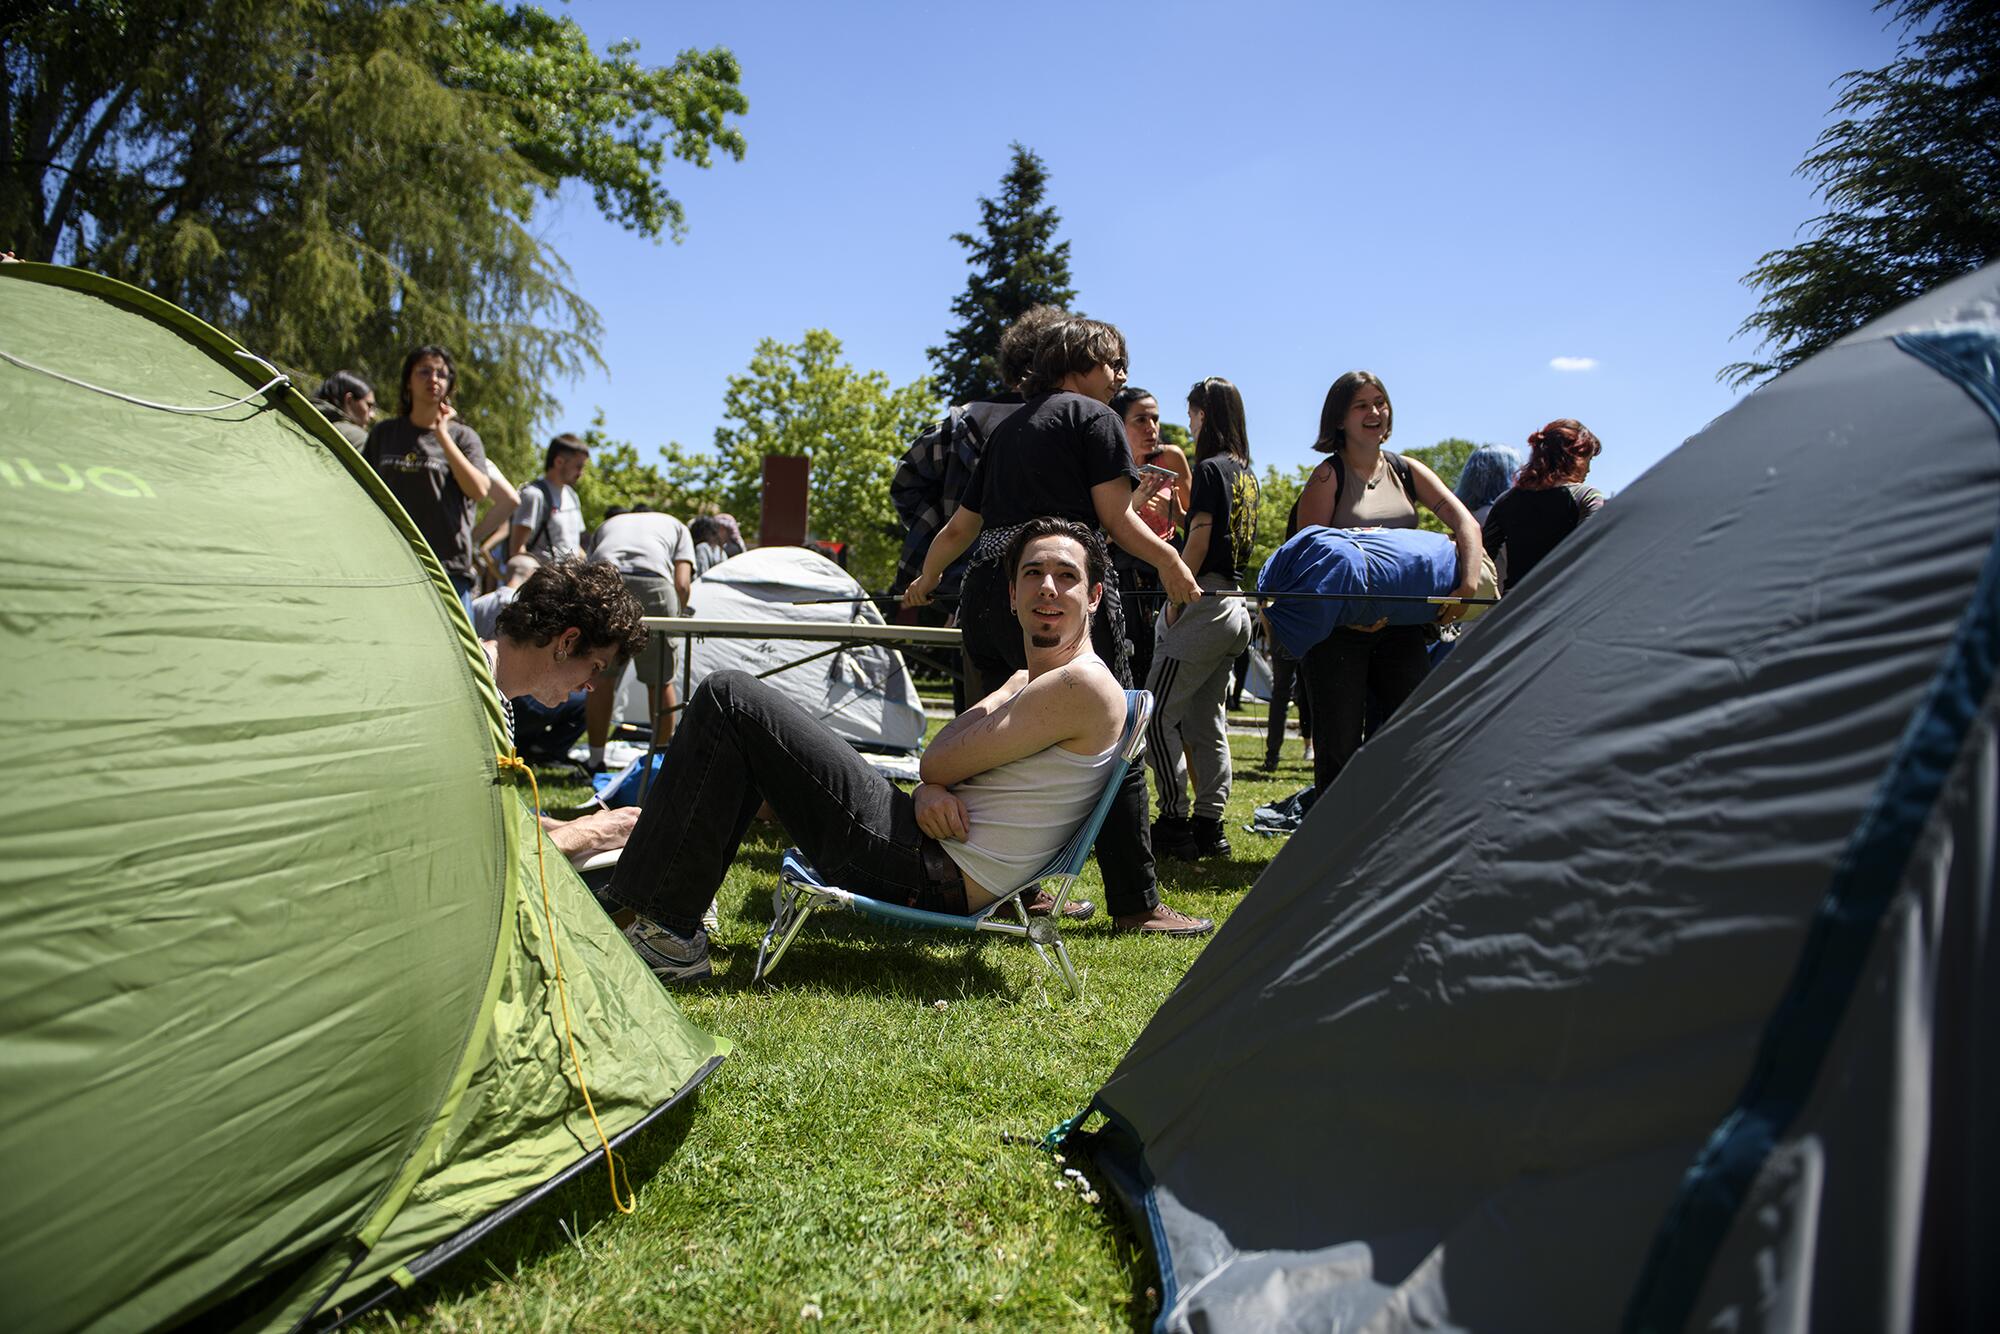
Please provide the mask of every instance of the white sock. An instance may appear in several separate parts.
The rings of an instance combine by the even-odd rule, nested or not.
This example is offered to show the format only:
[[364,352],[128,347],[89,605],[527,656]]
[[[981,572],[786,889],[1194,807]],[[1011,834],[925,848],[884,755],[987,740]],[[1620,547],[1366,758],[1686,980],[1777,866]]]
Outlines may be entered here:
[[601,765],[605,763],[605,746],[599,745],[589,746],[589,753],[588,762],[593,765]]

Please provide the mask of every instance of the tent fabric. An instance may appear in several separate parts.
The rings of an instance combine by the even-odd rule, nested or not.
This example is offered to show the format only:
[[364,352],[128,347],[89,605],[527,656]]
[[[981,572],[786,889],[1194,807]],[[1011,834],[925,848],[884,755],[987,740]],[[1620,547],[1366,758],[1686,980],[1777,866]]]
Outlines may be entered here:
[[1983,979],[1993,886],[2000,710],[1991,678],[2000,609],[2000,270],[1965,277],[1820,354],[1745,400],[1659,464],[1568,540],[1464,640],[1325,795],[1096,1095],[1105,1128],[1078,1136],[1136,1217],[1162,1271],[1161,1330],[1625,1330],[1987,1327],[1996,1302],[1993,1164],[1995,988]]
[[[435,557],[369,468],[294,389],[251,393],[269,377],[218,331],[133,288],[70,269],[0,264],[0,492],[10,501],[0,535],[0,746],[11,767],[0,827],[0,1165],[0,1275],[12,1329],[287,1327],[523,1197],[597,1148],[554,1050],[547,952],[559,943],[586,1068],[608,1131],[617,1135],[691,1088],[728,1048],[687,1023],[553,852],[549,880],[558,940],[548,941],[532,850],[541,834],[494,759],[505,736],[490,673]],[[128,401],[202,408],[251,396],[244,405],[194,416]]]
[[[864,749],[906,753],[919,749],[927,727],[921,701],[899,651],[876,643],[824,652],[833,646],[817,641],[698,638],[693,641],[692,682],[697,684],[714,670],[733,669],[759,673],[821,653],[826,656],[772,674],[770,682],[844,740]],[[845,570],[818,553],[802,547],[765,547],[745,552],[713,566],[693,583],[690,604],[700,618],[834,624],[886,624],[879,610],[868,601],[798,606],[792,603],[815,598],[866,598],[866,592]]]
[[[1285,542],[1267,560],[1258,578],[1258,591],[1429,597],[1450,595],[1457,586],[1457,552],[1450,537],[1420,529],[1351,529],[1308,525]],[[1436,621],[1436,607],[1421,603],[1277,598],[1264,611],[1285,649],[1299,659],[1341,625],[1367,625],[1383,619],[1395,625],[1423,624]]]

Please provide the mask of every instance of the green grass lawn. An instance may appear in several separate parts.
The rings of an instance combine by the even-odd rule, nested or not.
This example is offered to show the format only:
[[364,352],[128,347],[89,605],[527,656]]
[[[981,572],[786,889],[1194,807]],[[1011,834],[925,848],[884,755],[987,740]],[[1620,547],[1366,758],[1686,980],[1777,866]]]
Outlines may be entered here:
[[[897,932],[839,918],[814,920],[766,989],[749,985],[782,847],[776,827],[756,826],[720,896],[714,980],[674,993],[690,1018],[736,1043],[736,1050],[694,1098],[624,1151],[638,1195],[635,1216],[614,1213],[603,1172],[588,1174],[365,1322],[362,1327],[443,1330],[935,1330],[949,1325],[991,1329],[1141,1329],[1151,1322],[1155,1276],[1108,1191],[1090,1205],[1037,1144],[1043,1133],[1086,1103],[1206,942],[1112,935],[1093,862],[1082,882],[1099,915],[1064,932],[1086,988],[1077,1002],[1021,941]],[[1299,789],[1311,778],[1295,735],[1276,774],[1261,774],[1262,738],[1232,737],[1237,774],[1228,814],[1233,860],[1161,864],[1162,893],[1178,908],[1225,919],[1282,844],[1241,831],[1253,806]],[[544,787],[551,807],[582,799],[579,787]]]

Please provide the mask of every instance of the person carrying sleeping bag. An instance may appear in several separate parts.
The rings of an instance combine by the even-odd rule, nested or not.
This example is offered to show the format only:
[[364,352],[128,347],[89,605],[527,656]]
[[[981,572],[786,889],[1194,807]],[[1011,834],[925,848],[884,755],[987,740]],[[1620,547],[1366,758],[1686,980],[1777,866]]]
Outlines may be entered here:
[[[1351,371],[1336,379],[1325,400],[1314,450],[1331,456],[1311,474],[1300,498],[1301,527],[1418,529],[1418,503],[1429,508],[1449,529],[1457,561],[1453,597],[1474,596],[1484,564],[1481,531],[1465,506],[1427,465],[1383,448],[1392,430],[1392,405],[1380,379],[1368,371]],[[1392,712],[1413,692],[1428,670],[1428,646],[1436,624],[1449,624],[1464,612],[1462,605],[1448,604],[1432,615],[1424,608],[1424,624],[1399,624],[1392,616],[1368,623],[1339,626],[1305,652],[1303,660],[1312,703],[1315,785],[1323,793],[1361,744],[1370,691],[1384,710]]]

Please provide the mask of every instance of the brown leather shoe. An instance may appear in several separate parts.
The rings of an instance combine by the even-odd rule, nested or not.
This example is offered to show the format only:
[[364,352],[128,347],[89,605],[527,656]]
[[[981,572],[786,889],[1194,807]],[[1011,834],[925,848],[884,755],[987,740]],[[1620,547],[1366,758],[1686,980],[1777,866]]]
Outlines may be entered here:
[[1183,937],[1203,935],[1213,930],[1214,924],[1211,919],[1197,918],[1183,913],[1161,902],[1145,914],[1114,918],[1114,931],[1121,933],[1144,933]]
[[[1022,898],[1023,905],[1030,916],[1047,917],[1054,911],[1054,897],[1044,890],[1038,888],[1031,893],[1023,893]],[[1064,905],[1063,920],[1069,922],[1080,922],[1088,920],[1095,914],[1095,904],[1088,900],[1072,898]]]

